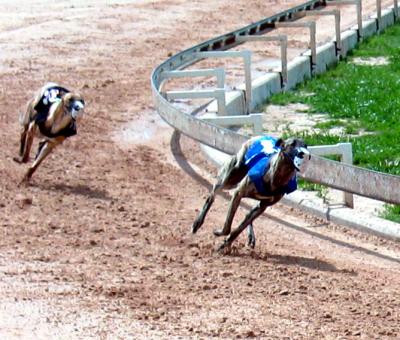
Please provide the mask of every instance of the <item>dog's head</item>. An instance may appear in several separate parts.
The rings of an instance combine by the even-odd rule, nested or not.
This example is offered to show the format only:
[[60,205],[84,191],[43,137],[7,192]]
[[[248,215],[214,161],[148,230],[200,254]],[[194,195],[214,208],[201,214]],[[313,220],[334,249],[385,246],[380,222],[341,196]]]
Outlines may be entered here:
[[84,114],[85,102],[83,98],[79,93],[70,92],[65,94],[62,100],[63,100],[63,104],[67,112],[71,114],[71,117],[75,120],[76,120],[78,116]]
[[297,171],[300,171],[300,168],[304,160],[305,155],[306,157],[307,155],[309,160],[311,157],[310,153],[307,148],[307,146],[303,140],[301,139],[293,138],[289,138],[289,139],[283,142],[283,140],[281,146],[283,151],[291,158],[295,167]]

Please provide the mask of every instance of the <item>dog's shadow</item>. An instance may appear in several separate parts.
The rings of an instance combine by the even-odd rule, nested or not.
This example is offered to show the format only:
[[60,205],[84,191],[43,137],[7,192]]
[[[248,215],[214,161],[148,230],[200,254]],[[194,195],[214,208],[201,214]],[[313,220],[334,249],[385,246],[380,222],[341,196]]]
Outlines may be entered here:
[[96,199],[106,200],[108,201],[112,200],[112,197],[108,195],[108,193],[104,190],[94,189],[86,185],[79,184],[77,185],[71,185],[63,183],[55,184],[41,185],[42,189],[54,191],[59,191],[65,193],[84,196],[89,198]]
[[277,265],[292,266],[296,266],[305,268],[317,271],[344,273],[353,276],[358,275],[355,271],[344,269],[339,269],[332,264],[323,260],[315,258],[309,258],[300,256],[286,255],[273,254],[267,253],[260,254],[253,252],[249,254],[234,252],[234,251],[224,255],[235,257],[250,257],[257,261],[262,261],[270,263]]
[[339,270],[337,267],[330,263],[320,259],[297,256],[287,255],[268,254],[264,257],[273,263],[279,264],[287,266],[298,266],[313,270],[329,272],[345,272],[349,274],[355,275],[355,272],[344,270]]

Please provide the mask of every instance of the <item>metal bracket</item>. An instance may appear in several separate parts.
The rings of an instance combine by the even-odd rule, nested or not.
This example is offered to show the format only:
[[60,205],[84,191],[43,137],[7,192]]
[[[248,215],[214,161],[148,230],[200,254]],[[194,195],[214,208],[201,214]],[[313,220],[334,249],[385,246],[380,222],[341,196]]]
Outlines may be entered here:
[[329,11],[307,11],[299,12],[299,16],[329,16],[331,15],[335,17],[335,25],[336,45],[336,54],[342,55],[341,54],[342,47],[341,36],[340,23],[341,19],[340,10],[331,10]]
[[262,128],[263,118],[264,114],[250,114],[248,115],[229,116],[221,117],[200,117],[202,120],[213,123],[219,126],[225,126],[229,127],[234,126],[241,126],[247,124],[251,124],[253,127],[253,131],[254,135],[258,135],[262,134]]
[[293,28],[304,27],[309,28],[310,34],[310,42],[309,47],[311,50],[311,64],[312,72],[314,71],[316,64],[317,55],[316,52],[316,23],[313,21],[309,21],[305,22],[287,22],[289,23],[283,22],[275,23],[275,27],[278,28]]
[[361,40],[363,36],[362,17],[362,4],[361,0],[344,0],[340,1],[326,1],[326,5],[356,5],[357,16],[358,36],[358,40]]
[[288,81],[287,55],[287,36],[285,35],[269,36],[253,36],[245,35],[243,36],[237,36],[236,39],[239,42],[263,41],[278,41],[280,45],[281,53],[281,68],[282,84],[282,88],[286,88],[285,87]]
[[165,93],[166,100],[185,99],[208,98],[213,98],[217,99],[218,107],[218,112],[222,115],[226,115],[225,89],[215,89],[213,90],[201,90],[179,91],[169,91]]
[[251,102],[252,98],[252,88],[251,81],[252,83],[251,72],[251,51],[208,51],[206,52],[194,52],[194,56],[199,59],[212,58],[227,58],[238,57],[243,58],[245,71],[245,85],[246,91],[245,89],[246,114],[250,113]]
[[225,84],[225,72],[223,68],[215,68],[213,69],[186,70],[165,71],[160,74],[160,81],[162,81],[173,78],[182,78],[189,77],[187,78],[200,77],[215,76],[217,79],[217,88],[224,88]]
[[[309,148],[312,154],[320,156],[327,155],[340,155],[341,159],[341,162],[351,165],[353,164],[353,160],[352,143],[339,143],[335,145],[332,145],[310,146]],[[343,196],[344,204],[350,208],[354,208],[354,202],[353,193],[343,192]]]

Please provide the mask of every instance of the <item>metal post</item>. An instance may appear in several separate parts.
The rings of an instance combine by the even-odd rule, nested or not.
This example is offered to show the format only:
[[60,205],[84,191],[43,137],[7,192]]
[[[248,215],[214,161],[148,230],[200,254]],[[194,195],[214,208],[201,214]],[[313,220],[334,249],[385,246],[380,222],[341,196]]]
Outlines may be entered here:
[[287,36],[283,35],[273,36],[251,36],[245,35],[247,36],[238,36],[236,37],[236,41],[240,42],[255,41],[278,41],[280,45],[281,53],[281,70],[282,78],[283,86],[284,88],[287,83],[288,79],[287,62]]
[[398,5],[398,0],[394,0],[394,10],[395,20],[397,20],[399,16]]
[[246,91],[245,95],[246,103],[246,114],[250,114],[251,112],[252,89],[251,65],[251,52],[249,51],[243,51],[245,52],[249,52],[244,56],[245,74],[245,85]]
[[362,17],[362,4],[361,0],[357,0],[356,2],[357,10],[357,19],[358,25],[359,39],[361,40],[363,37]]
[[[350,143],[338,143],[338,145],[341,151],[341,161],[346,164],[352,165],[353,163],[353,159],[352,144]],[[354,199],[353,194],[345,192],[344,191],[343,196],[343,197],[345,205],[351,208],[354,208]]]
[[283,39],[280,44],[281,50],[282,70],[281,68],[282,78],[282,86],[285,90],[288,83],[288,68],[287,64],[288,60],[287,55],[287,36],[282,36]]
[[378,33],[381,32],[381,25],[382,27],[381,22],[381,0],[376,0],[377,14],[377,31]]
[[312,59],[312,72],[314,72],[316,68],[317,62],[316,43],[316,24],[315,22],[311,22],[310,29],[310,35]]

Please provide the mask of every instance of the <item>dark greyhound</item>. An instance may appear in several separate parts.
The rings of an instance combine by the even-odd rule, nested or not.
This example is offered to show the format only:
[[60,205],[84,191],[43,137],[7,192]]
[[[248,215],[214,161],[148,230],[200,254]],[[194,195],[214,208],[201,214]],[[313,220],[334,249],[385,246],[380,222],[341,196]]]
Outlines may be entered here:
[[[275,204],[285,195],[297,189],[296,172],[299,171],[305,155],[310,155],[306,145],[302,139],[291,138],[286,141],[266,136],[261,137],[254,137],[244,143],[238,153],[230,158],[223,166],[219,172],[217,179],[201,211],[192,226],[192,232],[196,233],[203,223],[207,213],[215,199],[216,193],[222,190],[227,190],[235,188],[230,204],[224,227],[220,230],[213,230],[216,236],[228,236],[219,248],[221,250],[230,245],[246,227],[249,227],[248,243],[251,247],[255,247],[255,237],[252,222],[264,212],[267,207]],[[260,202],[250,211],[238,227],[231,232],[231,227],[233,219],[242,198],[244,197],[256,199]]]

